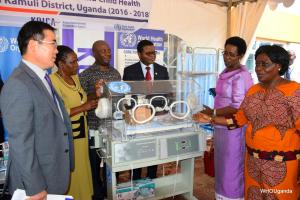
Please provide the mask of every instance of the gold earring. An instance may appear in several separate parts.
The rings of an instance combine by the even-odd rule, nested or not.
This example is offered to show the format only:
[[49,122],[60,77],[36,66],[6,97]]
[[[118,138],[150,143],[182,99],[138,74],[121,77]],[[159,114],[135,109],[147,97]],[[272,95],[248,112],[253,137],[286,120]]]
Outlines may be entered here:
[[282,70],[280,69],[279,67],[278,71]]

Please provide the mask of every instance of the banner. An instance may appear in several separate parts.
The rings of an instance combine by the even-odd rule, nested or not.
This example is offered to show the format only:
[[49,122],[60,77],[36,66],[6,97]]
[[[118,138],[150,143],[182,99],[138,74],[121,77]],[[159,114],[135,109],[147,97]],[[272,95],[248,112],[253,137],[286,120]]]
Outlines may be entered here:
[[[5,83],[14,69],[19,63],[21,59],[20,51],[19,50],[17,40],[18,33],[20,28],[16,27],[1,27],[0,25],[0,74],[1,78],[3,81]],[[4,141],[7,141],[7,137],[8,135],[6,130],[4,130]]]
[[68,46],[74,50],[78,57],[79,69],[79,73],[94,63],[95,60],[92,53],[92,46],[95,41],[100,40],[104,40],[107,42],[111,49],[111,63],[110,61],[111,66],[114,66],[114,51],[115,53],[114,46],[114,32],[108,32],[104,31],[104,27],[98,27],[97,31],[93,30],[71,29],[63,29],[61,39],[62,37],[62,44]]
[[9,25],[7,24],[21,25],[28,21],[27,16],[30,16],[31,20],[37,20],[44,21],[56,27],[69,29],[80,28],[96,29],[99,23],[107,25],[107,31],[113,31],[132,32],[140,28],[148,22],[149,12],[151,8],[152,2],[151,0],[63,0],[65,1],[57,0],[0,0],[0,5],[1,15],[0,25]]
[[156,57],[156,62],[162,65],[163,65],[164,45],[164,31],[160,30],[143,29],[139,29],[139,30],[133,33],[118,33],[118,42],[117,46],[118,51],[117,52],[118,70],[122,76],[123,74],[124,68],[139,61],[139,58],[137,52],[137,44],[142,40],[148,40],[152,41],[155,47],[156,52],[157,50]]
[[13,70],[19,63],[21,59],[20,51],[19,50],[17,40],[18,33],[20,28],[18,27],[14,27],[0,26],[0,71],[1,77],[4,83],[5,83],[9,76]]

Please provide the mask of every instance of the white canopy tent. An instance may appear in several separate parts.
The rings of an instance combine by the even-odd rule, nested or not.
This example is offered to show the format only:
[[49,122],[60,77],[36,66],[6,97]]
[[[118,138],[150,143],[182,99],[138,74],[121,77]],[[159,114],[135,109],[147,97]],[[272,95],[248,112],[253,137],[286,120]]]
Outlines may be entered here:
[[[149,19],[148,28],[159,29],[165,30],[166,33],[176,35],[185,41],[189,47],[212,47],[217,49],[222,48],[227,37],[236,35],[244,38],[249,46],[252,46],[256,38],[261,36],[256,34],[257,29],[261,20],[263,21],[266,8],[272,8],[273,10],[280,5],[287,7],[291,6],[296,3],[295,0],[183,0],[171,0],[169,1],[153,0],[150,18]],[[294,38],[286,38],[290,36],[284,33],[280,37],[286,37],[285,41],[296,42]],[[274,40],[283,40],[277,36],[271,38]],[[260,29],[260,33],[265,33],[261,27]],[[269,25],[271,25],[273,21],[268,21]],[[274,31],[270,34],[274,34],[279,31]],[[299,25],[291,25],[294,27],[299,27]],[[265,36],[262,38],[271,37],[263,35]],[[287,22],[283,22],[282,26]],[[277,25],[279,22],[275,21]],[[263,27],[267,29],[268,27]]]
[[148,28],[159,29],[165,30],[166,33],[177,35],[192,46],[198,46],[222,48],[225,39],[230,36],[237,35],[243,37],[247,42],[249,44],[254,35],[259,22],[268,4],[274,10],[279,3],[287,7],[295,4],[295,0],[173,0],[167,1],[153,0],[152,8],[148,26]]

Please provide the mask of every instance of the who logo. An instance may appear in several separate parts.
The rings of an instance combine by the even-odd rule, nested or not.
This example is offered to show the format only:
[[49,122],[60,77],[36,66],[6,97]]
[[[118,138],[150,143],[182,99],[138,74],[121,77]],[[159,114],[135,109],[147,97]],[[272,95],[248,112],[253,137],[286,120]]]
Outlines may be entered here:
[[120,42],[123,47],[131,47],[131,48],[135,46],[137,43],[137,38],[135,34],[133,33],[121,33],[120,37],[119,38]]
[[9,46],[9,42],[7,38],[2,36],[0,36],[0,53],[2,53],[6,51],[7,51],[7,50]]

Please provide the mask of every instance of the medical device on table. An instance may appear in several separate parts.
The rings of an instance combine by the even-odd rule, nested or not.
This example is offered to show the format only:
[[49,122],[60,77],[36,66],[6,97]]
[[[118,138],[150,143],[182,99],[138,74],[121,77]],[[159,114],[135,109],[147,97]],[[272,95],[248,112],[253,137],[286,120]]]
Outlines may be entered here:
[[169,80],[165,81],[139,81],[117,82],[108,82],[104,87],[105,94],[100,99],[96,110],[96,114],[103,122],[98,131],[99,139],[98,145],[99,151],[99,156],[105,160],[107,168],[108,199],[117,199],[117,193],[118,189],[115,174],[116,172],[175,161],[181,164],[181,172],[174,175],[174,177],[167,176],[152,180],[151,184],[151,188],[155,187],[155,197],[150,197],[156,199],[164,198],[176,194],[182,194],[191,199],[193,195],[193,184],[192,182],[194,170],[193,166],[195,157],[202,155],[206,147],[206,143],[205,136],[192,119],[192,113],[198,108],[202,106],[199,100],[203,94],[200,86],[194,80]]

